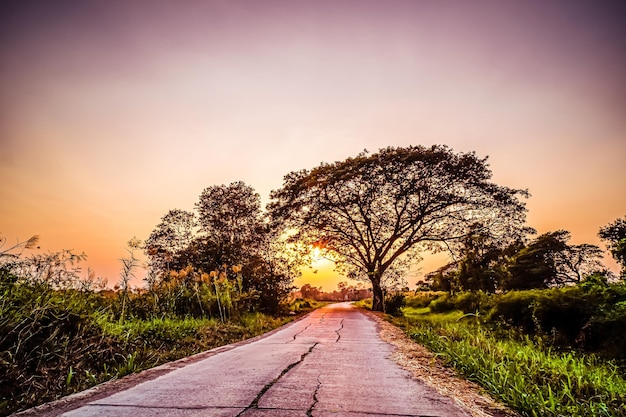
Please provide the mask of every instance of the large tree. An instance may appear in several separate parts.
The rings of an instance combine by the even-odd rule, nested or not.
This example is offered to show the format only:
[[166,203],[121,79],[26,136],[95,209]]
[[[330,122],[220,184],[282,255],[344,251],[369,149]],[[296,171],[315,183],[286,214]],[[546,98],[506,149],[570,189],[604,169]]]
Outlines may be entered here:
[[311,170],[292,172],[285,176],[283,187],[271,193],[272,201],[268,207],[273,219],[293,234],[291,239],[305,245],[316,245],[335,257],[340,267],[370,280],[373,288],[373,310],[383,311],[383,292],[381,280],[387,270],[395,263],[420,249],[438,250],[462,239],[478,223],[485,232],[505,231],[509,236],[512,229],[521,229],[525,221],[525,205],[518,197],[527,195],[526,191],[498,185],[490,181],[492,175],[485,158],[479,158],[473,153],[456,153],[446,146],[412,146],[404,148],[389,147],[372,154],[365,152],[341,162],[325,163]]

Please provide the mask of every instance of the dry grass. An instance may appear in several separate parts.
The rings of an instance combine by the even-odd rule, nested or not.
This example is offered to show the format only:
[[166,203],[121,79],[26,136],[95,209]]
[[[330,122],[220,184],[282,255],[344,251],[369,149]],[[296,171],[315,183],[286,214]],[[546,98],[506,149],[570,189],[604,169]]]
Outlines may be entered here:
[[449,368],[445,367],[433,354],[424,347],[414,342],[399,328],[388,322],[378,313],[368,312],[377,323],[381,339],[391,344],[396,348],[391,357],[397,364],[412,374],[414,378],[420,380],[441,394],[451,398],[457,404],[468,412],[474,417],[513,417],[519,415],[497,402],[486,394],[477,384],[465,380]]

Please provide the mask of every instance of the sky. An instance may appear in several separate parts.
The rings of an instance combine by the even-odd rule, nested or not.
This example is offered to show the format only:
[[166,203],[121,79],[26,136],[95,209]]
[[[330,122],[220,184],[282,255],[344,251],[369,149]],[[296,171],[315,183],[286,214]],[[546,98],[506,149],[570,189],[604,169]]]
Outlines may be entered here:
[[[193,210],[203,188],[241,180],[255,188],[266,205],[271,190],[281,188],[284,174],[389,146],[446,144],[458,152],[474,151],[489,160],[495,183],[530,190],[528,224],[542,233],[562,229],[572,232],[572,243],[602,244],[596,236],[599,228],[626,214],[626,5],[621,1],[451,1],[349,0],[283,1],[36,0],[5,2],[0,6],[0,233],[11,243],[39,234],[42,252],[70,249],[88,254],[87,265],[114,284],[118,279],[127,241],[134,236],[145,239],[169,209]],[[332,290],[339,279],[328,264],[317,264],[299,280]],[[426,257],[421,272],[435,270],[445,259]],[[605,263],[615,271],[619,270],[608,254]]]

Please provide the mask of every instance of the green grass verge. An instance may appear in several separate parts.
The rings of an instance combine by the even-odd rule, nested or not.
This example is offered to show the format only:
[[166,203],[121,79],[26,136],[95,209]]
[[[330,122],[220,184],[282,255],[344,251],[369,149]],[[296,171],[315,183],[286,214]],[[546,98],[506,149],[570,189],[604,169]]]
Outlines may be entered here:
[[525,416],[626,416],[626,381],[623,374],[614,362],[599,359],[595,356],[578,354],[573,352],[558,352],[542,345],[539,339],[519,337],[511,332],[494,332],[483,326],[474,318],[457,311],[441,314],[430,314],[427,308],[405,308],[404,326],[411,337],[434,352],[448,364],[458,370],[469,379],[478,383],[496,398]]

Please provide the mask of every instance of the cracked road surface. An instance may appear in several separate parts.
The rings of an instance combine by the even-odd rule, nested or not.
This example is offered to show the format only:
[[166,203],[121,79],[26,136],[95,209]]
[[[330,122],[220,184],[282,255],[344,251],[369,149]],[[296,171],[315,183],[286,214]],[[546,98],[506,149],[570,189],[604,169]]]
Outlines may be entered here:
[[338,416],[355,417],[388,416],[469,416],[449,399],[441,396],[420,382],[413,379],[389,359],[392,347],[379,339],[375,322],[346,302],[327,306],[313,312],[304,318],[254,342],[239,345],[104,398],[86,404],[62,415],[66,417],[101,417],[105,416],[128,417],[156,416],[207,417],[237,416],[246,417],[304,417],[308,416],[323,417]]

